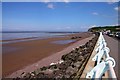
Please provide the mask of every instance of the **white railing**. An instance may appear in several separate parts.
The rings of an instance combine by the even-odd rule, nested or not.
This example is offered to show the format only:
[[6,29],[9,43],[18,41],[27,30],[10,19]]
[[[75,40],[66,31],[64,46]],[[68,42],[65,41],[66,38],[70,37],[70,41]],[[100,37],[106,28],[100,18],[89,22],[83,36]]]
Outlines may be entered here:
[[97,62],[97,64],[88,74],[87,72],[86,78],[92,78],[90,79],[98,78],[102,78],[103,74],[104,74],[108,71],[110,75],[109,76],[108,78],[112,78],[117,79],[116,75],[114,71],[113,67],[115,67],[115,63],[116,64],[114,59],[111,57],[109,55],[110,50],[107,46],[107,44],[102,34],[102,32],[100,32],[100,36],[99,37],[96,45],[97,47],[95,51],[97,53],[92,59],[92,60]]

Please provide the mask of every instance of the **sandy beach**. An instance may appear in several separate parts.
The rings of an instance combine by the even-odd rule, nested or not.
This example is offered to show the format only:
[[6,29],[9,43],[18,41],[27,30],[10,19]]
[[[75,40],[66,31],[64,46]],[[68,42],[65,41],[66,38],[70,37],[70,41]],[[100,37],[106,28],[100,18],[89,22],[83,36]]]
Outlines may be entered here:
[[[92,34],[88,33],[79,33],[77,34],[67,35],[63,37],[55,37],[51,38],[43,39],[28,41],[20,42],[5,44],[2,45],[3,49],[2,62],[2,71],[3,69],[2,76],[4,77],[11,74],[12,73],[25,67],[26,66],[27,66],[43,59],[62,50],[67,47],[79,41],[88,37],[92,36]],[[82,38],[75,39],[76,41],[66,44],[59,44],[51,43],[54,41],[65,40],[69,40],[74,36],[78,36]]]

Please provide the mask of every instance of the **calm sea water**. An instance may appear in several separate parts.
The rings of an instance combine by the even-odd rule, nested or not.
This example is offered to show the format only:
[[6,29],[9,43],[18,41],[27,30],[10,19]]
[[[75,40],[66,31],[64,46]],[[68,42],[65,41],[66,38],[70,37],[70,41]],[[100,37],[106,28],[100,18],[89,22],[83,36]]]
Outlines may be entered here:
[[[72,33],[41,33],[43,32],[37,33],[19,33],[15,32],[17,33],[13,32],[15,33],[11,32],[13,33],[9,32],[11,33],[8,32],[6,33],[2,33],[2,39],[0,40],[13,40],[15,41],[6,41],[1,43],[11,43],[23,41],[33,40],[46,38],[51,37],[62,37],[69,34],[74,34]],[[22,39],[23,38],[31,38],[29,39]],[[22,40],[14,40],[15,39],[20,39]],[[35,38],[32,38],[33,37]]]
[[41,38],[54,37],[67,35],[72,33],[2,33],[2,40],[10,40],[17,39],[26,38],[30,38],[34,37]]
[[[63,36],[70,34],[74,34],[72,33],[19,33],[11,32],[13,33],[6,32],[8,33],[2,33],[2,37],[1,40],[9,40],[7,41],[0,42],[0,44],[4,44],[13,43],[27,41],[40,39],[52,37],[65,37]],[[22,47],[17,48],[19,47],[14,47],[10,46],[12,47],[4,46],[3,45],[2,49],[4,52],[4,54],[10,52],[20,49],[22,49]],[[60,45],[65,44],[66,44],[76,41],[74,40],[60,40],[58,41],[54,41],[50,43],[57,44],[62,44]],[[24,38],[29,38],[31,39],[22,39]],[[34,37],[36,38],[31,38],[33,37]],[[14,40],[15,39],[17,40]]]

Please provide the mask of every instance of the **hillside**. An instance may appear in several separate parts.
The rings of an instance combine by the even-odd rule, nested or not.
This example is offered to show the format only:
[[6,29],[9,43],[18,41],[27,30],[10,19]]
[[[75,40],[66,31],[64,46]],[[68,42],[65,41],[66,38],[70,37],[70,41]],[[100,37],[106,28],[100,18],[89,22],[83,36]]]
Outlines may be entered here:
[[113,32],[117,32],[120,31],[120,26],[106,26],[102,27],[93,27],[88,30],[90,32],[96,32],[101,31],[105,31],[109,30]]

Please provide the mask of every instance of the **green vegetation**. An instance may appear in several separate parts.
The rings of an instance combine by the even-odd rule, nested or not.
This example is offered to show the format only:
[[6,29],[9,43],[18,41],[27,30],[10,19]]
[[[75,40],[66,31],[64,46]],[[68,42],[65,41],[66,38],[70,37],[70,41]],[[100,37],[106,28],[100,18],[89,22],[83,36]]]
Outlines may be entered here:
[[102,27],[94,27],[89,29],[88,31],[90,32],[94,32],[105,31],[109,30],[113,32],[117,32],[120,31],[120,26],[106,26]]

